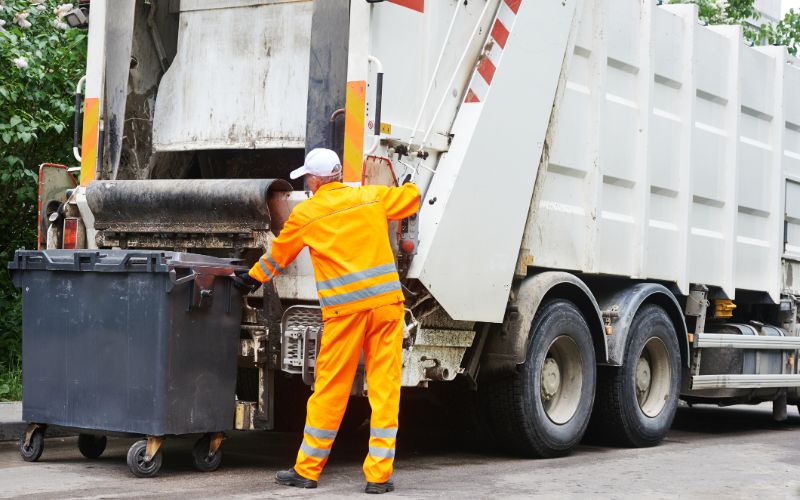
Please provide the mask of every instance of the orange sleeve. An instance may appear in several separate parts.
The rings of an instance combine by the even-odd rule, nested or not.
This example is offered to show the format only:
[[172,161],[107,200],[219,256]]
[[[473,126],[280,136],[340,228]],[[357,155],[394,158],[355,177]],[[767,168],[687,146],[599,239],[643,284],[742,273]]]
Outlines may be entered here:
[[399,220],[409,217],[418,212],[420,205],[420,193],[418,187],[412,183],[407,183],[399,187],[395,187],[387,188],[380,193],[386,214],[388,219],[393,220]]
[[271,280],[283,271],[296,257],[305,246],[302,236],[302,226],[290,215],[278,237],[272,240],[271,246],[268,252],[261,256],[249,271],[249,275],[253,278],[263,283]]

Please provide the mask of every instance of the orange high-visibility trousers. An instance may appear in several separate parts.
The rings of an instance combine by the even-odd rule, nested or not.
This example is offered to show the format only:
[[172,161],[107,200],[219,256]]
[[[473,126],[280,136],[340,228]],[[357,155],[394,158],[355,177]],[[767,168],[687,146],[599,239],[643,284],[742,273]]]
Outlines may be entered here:
[[303,439],[294,469],[297,473],[309,479],[318,480],[329,454],[345,411],[362,350],[364,355],[369,402],[372,410],[370,425],[369,451],[362,467],[367,481],[381,483],[387,481],[392,474],[397,431],[401,381],[404,308],[402,302],[325,320],[320,348],[315,367],[315,391],[308,399],[306,423]]

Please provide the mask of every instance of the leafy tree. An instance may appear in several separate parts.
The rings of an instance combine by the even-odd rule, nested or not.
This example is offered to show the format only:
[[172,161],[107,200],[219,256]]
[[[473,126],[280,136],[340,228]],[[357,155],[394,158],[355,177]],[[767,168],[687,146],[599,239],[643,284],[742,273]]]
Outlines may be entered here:
[[690,3],[698,6],[699,18],[708,24],[714,25],[725,24],[743,24],[744,37],[751,43],[757,45],[764,41],[770,45],[786,45],[790,54],[797,55],[800,44],[800,13],[792,9],[780,20],[774,23],[770,22],[762,23],[760,27],[753,25],[761,19],[761,15],[754,5],[754,0],[670,0],[670,4],[683,3]]
[[[0,0],[0,215],[0,267],[12,258],[14,250],[21,247],[34,248],[36,243],[37,179],[38,165],[45,162],[73,164],[71,137],[74,87],[84,72],[86,53],[86,32],[68,28],[61,17],[73,6],[53,0]],[[4,272],[0,271],[0,400],[20,398],[20,304],[18,294]]]
[[773,24],[765,24],[761,27],[760,34],[760,38],[765,39],[770,45],[783,45],[788,47],[789,52],[797,57],[800,46],[800,12],[791,9],[785,14],[784,18]]

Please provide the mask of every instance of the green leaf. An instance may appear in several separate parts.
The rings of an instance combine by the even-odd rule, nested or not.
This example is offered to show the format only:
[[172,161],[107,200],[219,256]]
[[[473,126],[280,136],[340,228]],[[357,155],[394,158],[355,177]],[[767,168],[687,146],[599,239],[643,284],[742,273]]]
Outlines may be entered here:
[[6,161],[10,166],[14,166],[16,164],[23,166],[24,164],[21,158],[20,158],[16,156],[10,155],[5,158]]
[[10,118],[9,123],[11,126],[15,126],[22,122],[22,120],[19,116],[15,115]]
[[9,144],[11,141],[11,134],[7,132],[6,132],[2,134],[2,140],[7,144]]

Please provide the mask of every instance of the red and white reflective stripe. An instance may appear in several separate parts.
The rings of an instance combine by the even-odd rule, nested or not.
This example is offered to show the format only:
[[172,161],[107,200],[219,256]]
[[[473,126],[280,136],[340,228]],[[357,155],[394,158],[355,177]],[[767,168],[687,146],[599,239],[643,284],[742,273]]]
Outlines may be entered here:
[[424,0],[388,0],[392,3],[394,3],[422,13],[424,13]]
[[484,100],[493,80],[496,70],[501,60],[502,54],[514,25],[522,0],[501,0],[499,8],[490,32],[490,38],[487,44],[490,50],[484,52],[471,79],[465,98],[465,103],[478,103]]

